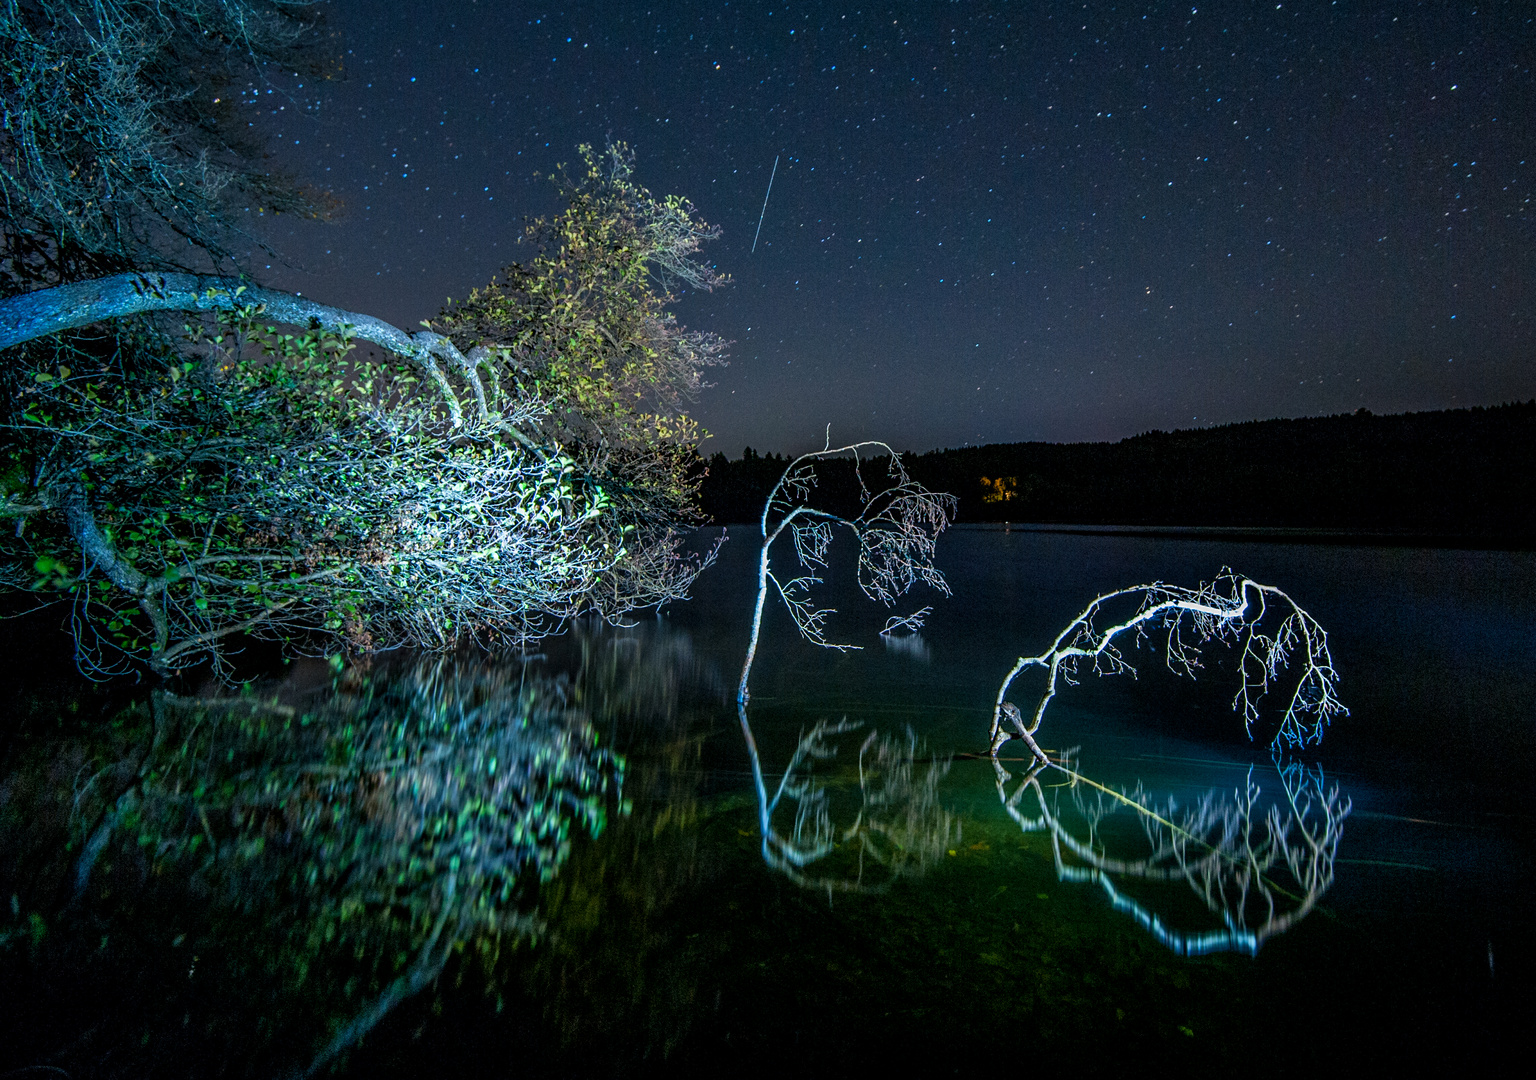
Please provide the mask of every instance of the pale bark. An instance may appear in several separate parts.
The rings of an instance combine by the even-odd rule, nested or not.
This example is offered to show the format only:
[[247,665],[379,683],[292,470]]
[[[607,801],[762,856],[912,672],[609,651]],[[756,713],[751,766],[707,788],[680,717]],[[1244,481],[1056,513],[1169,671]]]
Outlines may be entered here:
[[158,656],[168,644],[169,626],[163,607],[162,595],[168,582],[163,578],[150,578],[122,558],[99,528],[90,507],[83,485],[77,481],[66,487],[62,502],[68,526],[88,563],[93,564],[115,585],[136,598],[140,608],[151,623],[155,637],[154,653]]
[[[476,368],[489,365],[487,353],[475,348],[467,358],[448,338],[426,329],[411,333],[372,316],[328,306],[301,296],[245,284],[235,279],[187,274],[135,272],[62,285],[0,300],[0,351],[49,334],[118,318],[160,311],[224,311],[257,304],[271,322],[343,332],[376,344],[415,363],[441,395],[455,424],[462,423],[462,406],[445,373],[442,364],[461,377],[471,390],[477,414],[484,421],[490,417],[485,391]],[[508,426],[508,433],[530,449],[533,445],[526,435]]]

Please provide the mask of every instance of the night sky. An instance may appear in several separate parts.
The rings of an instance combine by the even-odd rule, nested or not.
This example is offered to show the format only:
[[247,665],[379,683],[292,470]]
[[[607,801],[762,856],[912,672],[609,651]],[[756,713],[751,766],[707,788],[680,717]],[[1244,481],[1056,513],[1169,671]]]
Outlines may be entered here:
[[[321,82],[277,76],[245,95],[252,122],[270,133],[279,164],[336,195],[345,208],[331,225],[265,218],[257,225],[283,255],[254,264],[267,283],[412,327],[516,258],[524,217],[556,208],[547,174],[582,142],[624,139],[637,151],[637,178],[656,193],[684,193],[725,233],[706,253],[735,283],[676,304],[681,322],[734,340],[731,360],[693,410],[713,436],[704,452],[810,448],[830,422],[835,439],[879,437],[907,450],[1025,440],[1080,441],[1270,417],[1487,405],[1536,397],[1536,325],[1532,311],[1536,221],[1536,8],[1530,4],[1382,3],[1079,4],[986,2],[883,4],[687,2],[562,4],[333,0],[326,29],[345,63],[339,78]],[[776,155],[779,161],[755,253],[751,249]]]

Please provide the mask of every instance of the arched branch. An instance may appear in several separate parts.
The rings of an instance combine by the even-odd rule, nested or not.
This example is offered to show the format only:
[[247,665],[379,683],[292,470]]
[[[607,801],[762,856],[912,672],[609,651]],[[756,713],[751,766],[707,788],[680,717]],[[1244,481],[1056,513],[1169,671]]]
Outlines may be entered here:
[[[1040,655],[1019,658],[997,691],[990,735],[992,756],[1011,738],[1022,738],[1040,763],[1048,760],[1033,739],[1062,683],[1075,684],[1080,662],[1097,674],[1136,673],[1115,642],[1127,632],[1137,639],[1155,631],[1165,636],[1164,649],[1169,670],[1193,678],[1200,665],[1200,646],[1218,638],[1240,645],[1239,671],[1242,681],[1233,699],[1233,708],[1242,714],[1250,738],[1260,720],[1260,701],[1278,686],[1281,675],[1295,658],[1298,667],[1273,744],[1296,746],[1319,742],[1332,718],[1349,714],[1337,696],[1338,677],[1328,648],[1326,630],[1284,591],[1225,570],[1213,581],[1193,589],[1154,582],[1097,596]],[[1005,699],[1013,682],[1029,667],[1043,670],[1047,683],[1026,724],[1021,710]],[[1139,596],[1140,604],[1131,615],[1109,626],[1101,626],[1105,612]]]
[[[466,357],[449,338],[426,329],[412,334],[373,316],[332,307],[298,295],[250,285],[230,278],[168,273],[125,273],[36,291],[0,300],[0,351],[48,335],[109,320],[161,311],[227,311],[254,305],[271,321],[298,326],[312,326],[369,341],[414,363],[439,393],[455,427],[463,423],[463,406],[444,370],[444,364],[470,387],[478,420],[484,423],[494,421],[479,371],[488,365],[488,353]],[[526,435],[507,424],[507,433],[530,450],[536,447]]]
[[[805,454],[791,462],[768,496],[759,522],[763,540],[758,559],[758,586],[748,647],[738,688],[738,703],[748,701],[748,682],[759,640],[762,617],[771,582],[776,587],[802,635],[814,644],[839,650],[853,647],[828,641],[823,633],[824,621],[835,609],[818,609],[808,596],[810,588],[820,583],[835,528],[847,528],[859,541],[858,584],[867,597],[889,606],[920,581],[948,596],[949,587],[933,561],[937,536],[948,526],[956,504],[953,496],[930,491],[909,477],[894,449],[880,441],[863,441],[832,449],[829,437],[823,449]],[[849,518],[810,505],[818,463],[850,454],[860,490],[860,510]],[[782,584],[770,569],[770,550],[786,531],[791,535],[798,564],[805,572]],[[890,487],[871,493],[859,471],[861,455],[873,451],[888,454]]]

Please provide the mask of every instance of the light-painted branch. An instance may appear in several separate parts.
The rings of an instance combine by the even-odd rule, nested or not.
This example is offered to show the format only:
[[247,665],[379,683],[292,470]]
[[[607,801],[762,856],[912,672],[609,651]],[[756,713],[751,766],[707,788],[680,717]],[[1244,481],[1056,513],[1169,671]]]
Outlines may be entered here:
[[[748,647],[738,686],[738,703],[748,702],[748,680],[759,642],[762,617],[771,582],[775,586],[802,636],[816,645],[842,650],[856,647],[830,642],[824,635],[824,623],[835,609],[816,607],[807,594],[823,580],[816,571],[825,567],[835,528],[847,528],[859,542],[858,582],[865,595],[888,606],[920,581],[948,595],[948,585],[932,561],[937,537],[948,525],[956,503],[952,495],[930,492],[908,476],[892,447],[880,441],[863,441],[832,449],[829,435],[823,448],[794,459],[768,494],[760,520],[761,546],[758,559],[757,588]],[[861,510],[855,518],[845,518],[808,504],[815,485],[817,464],[850,454],[861,492]],[[858,470],[862,454],[874,451],[889,455],[892,486],[873,494],[867,489]],[[782,584],[770,567],[771,548],[788,531],[791,535],[797,560],[806,572]]]
[[[827,641],[823,625],[836,610],[817,607],[810,598],[838,527],[849,529],[859,542],[859,585],[866,595],[888,605],[921,580],[948,595],[948,585],[933,563],[934,544],[954,508],[953,497],[929,491],[909,478],[892,448],[882,442],[864,441],[833,449],[828,438],[823,448],[793,460],[770,492],[761,515],[757,586],[749,641],[738,687],[738,717],[751,766],[758,803],[761,850],[765,864],[801,886],[832,891],[866,891],[865,858],[884,867],[891,877],[921,872],[959,829],[938,804],[935,785],[944,768],[930,767],[925,780],[915,780],[916,740],[910,736],[904,747],[888,737],[870,733],[859,750],[861,808],[851,825],[839,831],[831,821],[826,783],[811,775],[816,764],[836,757],[835,737],[855,730],[856,724],[822,722],[802,736],[773,793],[769,795],[757,742],[747,715],[748,681],[759,643],[762,617],[771,583],[804,637],[815,645],[844,651],[858,647]],[[848,519],[810,505],[817,463],[850,454],[862,497],[859,515]],[[871,494],[858,471],[861,453],[876,449],[889,455],[892,487]],[[802,574],[783,582],[770,568],[770,549],[788,531]],[[859,854],[852,873],[807,873],[807,868],[842,846],[854,846]],[[899,626],[915,629],[932,609],[886,623],[885,634]],[[794,825],[786,833],[775,820],[786,802],[794,803]]]
[[[1136,673],[1115,642],[1129,632],[1139,641],[1153,631],[1164,631],[1166,660],[1171,671],[1193,678],[1200,665],[1200,646],[1218,638],[1239,644],[1241,683],[1232,704],[1242,715],[1250,738],[1260,718],[1260,704],[1296,655],[1301,665],[1272,744],[1296,746],[1319,742],[1332,718],[1349,714],[1337,697],[1337,678],[1323,628],[1283,590],[1224,570],[1214,581],[1194,589],[1155,583],[1113,591],[1097,597],[1060,633],[1047,650],[1033,657],[1020,657],[997,690],[990,736],[992,754],[1014,737],[1024,739],[1040,762],[1048,761],[1033,739],[1062,683],[1074,684],[1080,660],[1089,663],[1096,674]],[[1028,668],[1042,669],[1047,683],[1026,725],[1018,708],[1005,699],[1014,680]],[[1133,615],[1102,629],[1094,623],[1113,602],[1127,598],[1140,601]]]

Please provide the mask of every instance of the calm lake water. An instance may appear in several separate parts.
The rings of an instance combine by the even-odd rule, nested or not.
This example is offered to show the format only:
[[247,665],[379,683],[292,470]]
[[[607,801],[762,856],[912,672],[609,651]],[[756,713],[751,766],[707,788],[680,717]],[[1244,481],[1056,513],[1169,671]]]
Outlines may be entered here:
[[[318,662],[295,664],[247,690],[156,696],[126,708],[112,724],[37,724],[13,747],[1,786],[0,1075],[291,1075],[337,1069],[359,1076],[824,1072],[919,1066],[948,1074],[1002,1066],[1164,1066],[1298,1074],[1360,1061],[1469,1063],[1493,1057],[1523,1031],[1532,1003],[1532,781],[1536,774],[1536,554],[1155,539],[958,528],[940,540],[952,597],[915,596],[935,608],[918,637],[882,642],[886,614],[853,589],[851,564],[834,561],[826,588],[830,638],[866,647],[841,653],[808,646],[781,610],[769,609],[747,713],[770,794],[795,766],[770,826],[805,863],[764,858],[759,801],[733,696],[748,632],[756,542],[736,527],[690,602],[628,629],[577,628],[530,657],[387,658],[339,673]],[[985,754],[993,697],[1016,657],[1040,652],[1096,594],[1145,581],[1194,585],[1227,567],[1285,590],[1327,629],[1347,715],[1305,754],[1277,762],[1232,713],[1233,660],[1211,645],[1198,682],[1174,678],[1151,650],[1127,650],[1139,677],[1087,678],[1053,703],[1038,737],[1081,779],[1050,769],[1025,790],[1028,761],[1008,743],[1002,779]],[[1189,957],[1169,945],[1226,942],[1227,949]]]

